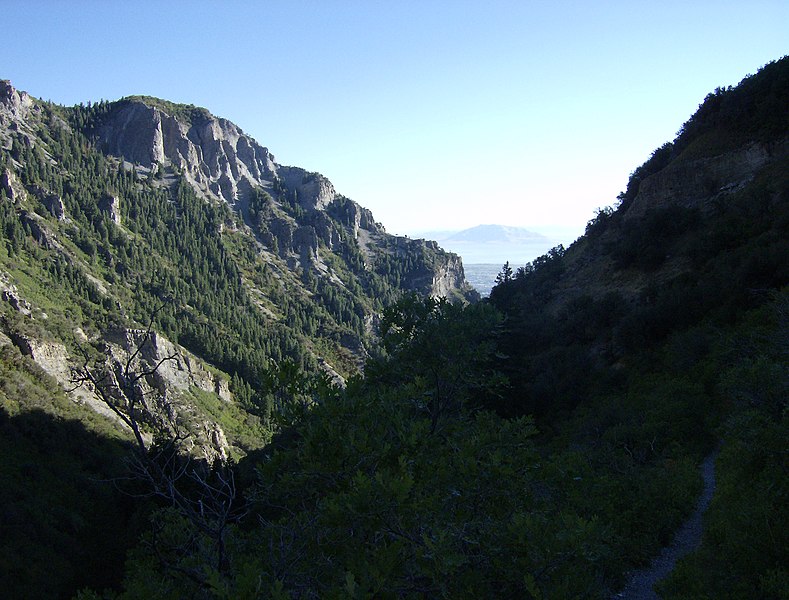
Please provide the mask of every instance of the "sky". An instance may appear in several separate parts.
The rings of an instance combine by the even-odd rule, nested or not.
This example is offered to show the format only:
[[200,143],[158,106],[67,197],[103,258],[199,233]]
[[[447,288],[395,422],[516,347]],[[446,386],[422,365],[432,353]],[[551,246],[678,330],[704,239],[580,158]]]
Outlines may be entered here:
[[232,121],[273,153],[278,163],[320,172],[330,179],[338,192],[369,208],[390,233],[413,234],[428,230],[455,230],[492,223],[523,227],[570,240],[580,235],[596,208],[614,204],[630,173],[658,147],[670,140],[708,94],[719,86],[734,85],[760,67],[789,53],[789,1],[770,1],[502,1],[354,1],[144,2],[1,0],[3,31],[0,77],[36,97],[67,105],[140,94],[201,106]]

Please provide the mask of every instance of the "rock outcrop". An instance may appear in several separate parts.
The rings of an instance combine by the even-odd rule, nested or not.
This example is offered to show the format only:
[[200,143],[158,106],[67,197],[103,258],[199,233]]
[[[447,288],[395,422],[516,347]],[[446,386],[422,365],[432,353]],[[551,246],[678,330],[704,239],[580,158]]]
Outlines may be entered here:
[[206,392],[215,393],[226,402],[232,401],[227,379],[212,373],[193,355],[154,331],[125,328],[106,333],[104,339],[104,353],[107,358],[107,369],[112,370],[119,379],[124,377],[127,366],[131,366],[133,373],[147,373],[147,375],[134,383],[140,398],[156,400],[147,403],[145,414],[147,419],[159,428],[166,428],[168,423],[181,423],[192,432],[190,450],[210,463],[216,459],[227,460],[230,446],[220,425],[212,419],[207,419],[182,399],[183,391],[196,387]]
[[751,181],[760,170],[789,156],[789,138],[771,144],[755,142],[723,154],[684,161],[676,161],[640,182],[637,194],[624,215],[625,220],[640,218],[648,211],[675,205],[687,208],[698,208],[707,213],[728,196],[740,190]]
[[298,167],[279,166],[277,171],[287,188],[294,191],[298,205],[307,210],[325,210],[338,196],[331,182],[323,176],[317,173],[312,173]]
[[34,99],[25,92],[16,90],[8,80],[0,80],[0,146],[7,149],[12,148],[12,134],[17,134],[27,144],[33,144],[35,139],[35,132],[30,128],[29,119],[31,114],[40,110],[36,105]]
[[38,187],[35,191],[39,200],[49,213],[58,220],[62,221],[66,219],[65,208],[62,198],[58,195],[39,188]]
[[112,222],[120,226],[122,222],[120,208],[120,200],[118,196],[109,194],[105,194],[100,200],[98,204],[99,209],[106,213]]
[[[109,333],[103,338],[94,342],[94,346],[100,347],[105,358],[104,369],[118,381],[124,380],[128,366],[133,374],[148,374],[132,382],[134,394],[145,403],[139,415],[142,423],[164,431],[172,423],[176,423],[190,431],[187,447],[191,454],[210,463],[217,459],[226,460],[229,455],[230,445],[221,426],[213,419],[199,412],[184,399],[184,392],[194,387],[217,395],[226,402],[233,402],[227,379],[209,371],[195,356],[156,333],[137,329],[121,329]],[[78,403],[88,406],[98,413],[125,426],[93,386],[75,384],[79,377],[77,370],[84,359],[73,354],[63,343],[39,338],[10,328],[3,334],[24,355],[28,356],[49,375]],[[0,280],[0,285],[5,286],[1,296],[21,313],[29,318],[31,311],[31,304],[19,298],[14,287]]]
[[[313,264],[319,272],[323,271],[317,258],[319,240],[333,252],[342,240],[333,219],[346,229],[359,248],[368,266],[373,264],[381,237],[391,239],[369,210],[337,193],[331,182],[324,176],[298,167],[278,165],[271,153],[230,121],[213,116],[206,110],[143,97],[132,97],[115,103],[96,129],[96,135],[105,151],[155,172],[162,168],[174,170],[207,197],[225,202],[247,218],[250,195],[263,189],[271,200],[264,218],[257,223],[259,239],[269,250],[294,264]],[[442,251],[434,242],[428,250],[431,255],[444,254],[443,258],[424,265],[404,278],[405,286],[410,290],[472,301],[477,297],[465,280],[461,258]],[[416,250],[421,241],[398,238],[396,244]],[[282,208],[285,204],[298,206],[304,216],[296,218]],[[111,213],[115,222],[120,222],[115,208]]]
[[20,92],[15,89],[8,80],[0,80],[0,123],[7,126],[12,122],[19,124],[23,123],[34,104],[33,99],[25,92]]
[[196,189],[209,196],[221,199],[234,206],[239,202],[243,203],[252,187],[270,187],[272,179],[276,176],[276,166],[270,153],[245,134],[234,124],[200,109],[192,109],[186,118],[175,115],[175,104],[168,113],[167,106],[132,98],[118,102],[98,128],[96,134],[107,152],[146,167],[162,165],[176,168]]
[[[463,290],[467,285],[462,261],[459,256],[452,254],[447,257],[446,261],[438,265],[434,274],[430,294],[435,297],[450,297],[459,290]],[[476,295],[473,299],[478,300],[480,296]]]
[[285,186],[303,209],[323,211],[339,196],[331,182],[323,176],[297,167],[277,165],[271,153],[230,121],[212,115],[204,109],[176,105],[153,99],[132,97],[116,103],[97,129],[96,135],[107,152],[148,168],[156,168],[160,165],[176,169],[198,190],[206,195],[243,208],[251,190],[257,188],[269,190],[278,182]]
[[12,203],[17,204],[21,203],[27,196],[25,189],[17,179],[13,171],[7,168],[0,175],[0,190],[5,191],[6,196]]

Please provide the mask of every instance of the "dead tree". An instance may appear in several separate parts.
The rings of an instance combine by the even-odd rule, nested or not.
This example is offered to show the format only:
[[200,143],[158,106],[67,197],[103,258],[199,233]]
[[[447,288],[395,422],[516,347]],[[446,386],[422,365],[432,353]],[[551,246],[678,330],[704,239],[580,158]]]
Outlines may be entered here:
[[[154,523],[151,548],[163,569],[179,573],[202,586],[207,586],[205,565],[222,573],[228,570],[226,539],[230,526],[243,516],[245,510],[239,506],[237,490],[233,472],[229,466],[218,461],[212,465],[191,456],[184,444],[192,437],[178,420],[177,415],[168,411],[161,393],[148,383],[164,363],[177,359],[177,354],[168,355],[149,365],[144,365],[142,353],[147,344],[152,344],[154,318],[162,306],[152,313],[146,330],[126,360],[114,364],[104,356],[98,360],[92,360],[87,350],[81,346],[82,362],[72,370],[73,389],[87,385],[96,395],[132,432],[136,445],[129,462],[131,479],[140,483],[142,492],[134,495],[157,498],[190,524],[191,532],[175,547],[163,548],[158,535],[163,523]],[[183,568],[174,557],[193,556],[195,551],[201,554],[200,567]],[[150,409],[151,402],[157,403],[164,417],[155,417]],[[143,430],[145,423],[152,423],[150,435]]]

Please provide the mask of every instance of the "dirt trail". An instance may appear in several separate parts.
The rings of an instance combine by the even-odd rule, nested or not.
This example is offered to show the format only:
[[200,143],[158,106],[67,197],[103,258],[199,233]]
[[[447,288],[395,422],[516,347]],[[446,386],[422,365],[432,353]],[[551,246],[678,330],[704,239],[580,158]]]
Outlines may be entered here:
[[673,570],[677,560],[698,547],[701,541],[702,527],[702,517],[710,502],[715,489],[715,463],[718,453],[717,449],[705,458],[700,467],[703,483],[703,491],[692,514],[677,532],[671,545],[664,547],[659,556],[654,559],[649,567],[633,572],[627,584],[622,591],[612,596],[612,600],[661,600],[653,588],[655,584],[663,579]]

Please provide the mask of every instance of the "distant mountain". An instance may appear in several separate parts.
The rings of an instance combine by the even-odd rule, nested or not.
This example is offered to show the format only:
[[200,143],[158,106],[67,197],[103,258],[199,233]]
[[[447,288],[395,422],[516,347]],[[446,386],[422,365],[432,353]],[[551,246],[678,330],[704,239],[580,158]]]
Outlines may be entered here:
[[488,243],[527,244],[538,242],[546,242],[551,241],[546,236],[523,228],[493,224],[479,225],[450,235],[440,241]]
[[494,224],[483,224],[459,231],[430,231],[418,233],[419,237],[436,240],[445,248],[461,256],[465,264],[480,264],[501,265],[508,261],[517,266],[524,265],[565,240],[547,236],[524,228]]
[[482,224],[461,230],[433,230],[416,232],[413,237],[423,238],[440,242],[451,241],[482,243],[532,243],[536,241],[548,241],[548,236],[524,228],[494,224]]

